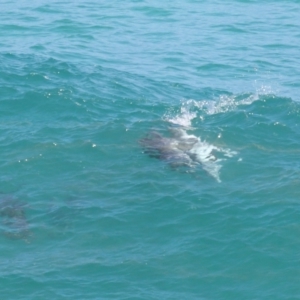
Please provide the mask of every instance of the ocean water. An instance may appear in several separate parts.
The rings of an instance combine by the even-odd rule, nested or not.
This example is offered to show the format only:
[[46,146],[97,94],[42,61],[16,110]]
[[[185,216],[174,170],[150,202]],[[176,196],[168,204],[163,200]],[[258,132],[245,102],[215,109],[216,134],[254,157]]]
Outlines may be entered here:
[[300,1],[263,1],[254,0],[200,1],[193,0],[175,1],[139,0],[123,1],[39,1],[0,1],[0,164],[0,299],[300,299],[300,100],[299,95]]

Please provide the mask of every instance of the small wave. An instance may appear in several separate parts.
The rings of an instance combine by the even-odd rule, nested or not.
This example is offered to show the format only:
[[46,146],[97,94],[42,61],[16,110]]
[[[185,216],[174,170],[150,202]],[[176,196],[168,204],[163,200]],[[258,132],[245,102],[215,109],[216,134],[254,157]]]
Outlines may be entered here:
[[[272,88],[268,86],[262,86],[254,93],[232,94],[233,95],[223,94],[218,96],[218,98],[209,100],[193,100],[195,99],[182,100],[179,111],[175,112],[168,111],[163,118],[166,122],[170,124],[170,131],[176,141],[175,145],[186,144],[190,141],[195,141],[192,146],[188,150],[184,150],[184,154],[186,154],[193,160],[193,166],[200,164],[204,170],[220,182],[220,171],[224,161],[235,156],[237,152],[225,147],[220,147],[203,140],[200,136],[196,136],[193,132],[198,126],[196,120],[200,120],[204,125],[205,121],[205,117],[208,116],[230,112],[238,110],[245,110],[244,106],[248,106],[256,101],[265,99],[266,94],[267,96],[274,95],[272,92]],[[176,146],[176,150],[182,151],[181,146]]]
[[262,95],[270,94],[272,90],[268,87],[263,86],[255,93],[247,93],[235,95],[220,95],[217,99],[209,100],[201,100],[197,101],[192,99],[182,101],[179,111],[174,113],[169,112],[165,114],[163,119],[174,127],[175,124],[176,128],[176,135],[174,135],[174,128],[172,133],[176,139],[181,140],[183,144],[190,140],[197,140],[187,152],[194,162],[201,165],[203,169],[219,182],[221,181],[220,176],[220,171],[224,161],[235,156],[237,152],[225,147],[220,147],[210,143],[205,140],[202,140],[200,136],[196,136],[192,131],[196,129],[193,125],[193,120],[198,119],[204,122],[206,116],[229,112],[239,109],[240,106],[250,105],[254,102],[260,99]]

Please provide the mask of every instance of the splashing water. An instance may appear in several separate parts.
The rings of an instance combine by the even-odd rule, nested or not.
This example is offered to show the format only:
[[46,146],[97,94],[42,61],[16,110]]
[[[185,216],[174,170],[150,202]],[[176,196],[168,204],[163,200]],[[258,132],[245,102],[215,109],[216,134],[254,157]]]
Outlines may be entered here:
[[212,115],[235,110],[242,105],[249,105],[258,100],[262,94],[269,94],[271,90],[267,87],[263,87],[254,94],[232,95],[222,95],[216,100],[204,100],[198,101],[191,99],[182,102],[179,113],[175,115],[165,114],[164,120],[173,125],[180,126],[175,129],[170,129],[176,139],[181,141],[181,144],[184,144],[191,140],[197,140],[188,151],[184,151],[193,159],[194,164],[200,164],[205,171],[207,172],[219,182],[221,182],[220,175],[220,171],[222,167],[222,162],[234,156],[238,153],[228,148],[221,148],[207,142],[194,134],[190,134],[187,132],[193,130],[192,121],[197,118],[203,119],[203,113],[207,115]]
[[195,111],[191,111],[196,107],[195,102],[197,101],[192,100],[188,100],[184,102],[182,102],[182,105],[180,109],[180,113],[177,115],[173,117],[169,115],[165,115],[164,118],[167,122],[177,125],[187,128],[191,126],[191,121],[197,117],[197,113]]

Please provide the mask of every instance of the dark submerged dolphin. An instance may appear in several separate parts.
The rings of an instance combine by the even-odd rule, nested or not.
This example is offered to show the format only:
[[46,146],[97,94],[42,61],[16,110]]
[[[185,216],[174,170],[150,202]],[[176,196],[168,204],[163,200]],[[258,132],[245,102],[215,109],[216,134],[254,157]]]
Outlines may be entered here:
[[197,138],[188,138],[184,137],[184,132],[179,129],[173,128],[169,130],[172,134],[172,137],[164,137],[159,132],[153,131],[147,134],[146,137],[140,140],[140,144],[144,150],[149,156],[166,161],[170,166],[174,167],[187,166],[191,166],[196,163],[193,158],[193,155],[189,152],[198,140]]
[[6,195],[6,196],[0,198],[0,218],[3,232],[7,237],[14,238],[18,238],[27,240],[30,234],[28,227],[28,224],[25,213],[25,208],[24,204],[10,196]]

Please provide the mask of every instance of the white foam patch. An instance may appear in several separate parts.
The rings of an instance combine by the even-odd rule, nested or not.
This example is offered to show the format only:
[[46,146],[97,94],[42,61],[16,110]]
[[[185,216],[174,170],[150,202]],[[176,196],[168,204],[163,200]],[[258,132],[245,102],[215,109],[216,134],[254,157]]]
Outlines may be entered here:
[[235,151],[231,151],[230,149],[225,149],[217,147],[208,143],[204,141],[199,141],[189,152],[195,155],[195,159],[200,163],[201,163],[203,169],[209,173],[212,176],[219,182],[221,182],[220,177],[220,171],[222,167],[222,166],[221,162],[227,159],[224,157],[231,157],[237,154]]
[[229,149],[225,149],[217,147],[205,141],[201,141],[200,137],[196,137],[196,136],[192,134],[188,134],[184,128],[177,128],[172,130],[172,131],[178,142],[178,144],[182,144],[187,146],[192,144],[192,147],[186,152],[193,160],[196,164],[200,164],[205,171],[207,172],[219,182],[221,182],[220,177],[221,162],[227,158],[224,157],[232,157],[237,153]]
[[222,160],[217,159],[212,153],[213,150],[217,150],[217,148],[205,142],[199,141],[199,142],[195,144],[193,148],[189,152],[194,155],[196,160],[197,161],[201,164],[203,169],[206,171],[219,182],[221,182],[220,177],[220,172],[221,166],[220,161]]

